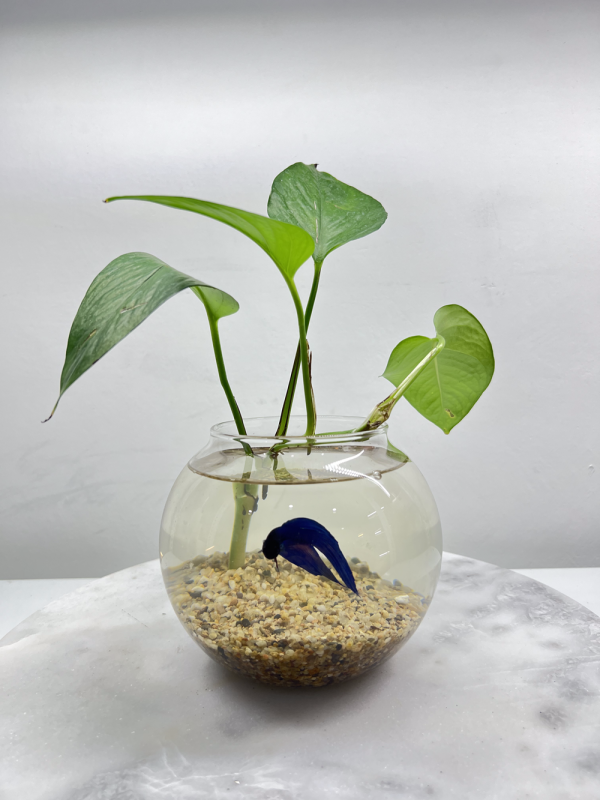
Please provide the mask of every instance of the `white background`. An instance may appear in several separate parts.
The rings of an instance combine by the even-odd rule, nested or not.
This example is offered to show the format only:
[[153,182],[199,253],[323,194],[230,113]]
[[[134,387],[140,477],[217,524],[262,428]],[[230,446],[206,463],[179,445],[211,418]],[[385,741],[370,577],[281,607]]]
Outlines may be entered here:
[[[51,423],[40,425],[54,404],[70,324],[90,281],[112,258],[132,250],[150,251],[173,266],[229,291],[241,302],[241,312],[220,325],[230,377],[244,415],[278,414],[297,340],[293,307],[282,278],[261,250],[232,230],[199,216],[139,203],[101,204],[109,194],[187,194],[264,213],[272,177],[295,160],[312,163],[381,200],[390,217],[380,232],[343,248],[327,258],[311,330],[318,412],[364,414],[392,388],[380,376],[392,348],[406,335],[433,335],[432,315],[443,303],[461,303],[482,320],[495,348],[497,367],[493,383],[468,418],[447,437],[404,403],[392,419],[392,440],[420,465],[438,501],[447,549],[507,566],[600,566],[598,229],[599,191],[600,3],[448,2],[341,3],[277,2],[66,3],[5,1],[0,45],[2,254],[0,329],[0,530],[1,578],[97,576],[156,556],[159,519],[169,488],[187,459],[205,443],[210,425],[230,416],[216,376],[204,310],[190,292],[172,299],[70,389]],[[305,293],[311,276],[308,263],[298,279]]]

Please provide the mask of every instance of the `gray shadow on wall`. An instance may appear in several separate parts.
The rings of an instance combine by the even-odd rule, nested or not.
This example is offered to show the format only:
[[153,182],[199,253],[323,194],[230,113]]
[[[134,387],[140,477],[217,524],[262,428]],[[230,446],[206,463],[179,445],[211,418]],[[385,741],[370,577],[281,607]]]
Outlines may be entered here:
[[355,14],[368,14],[372,19],[375,7],[382,10],[388,8],[393,12],[403,5],[409,14],[413,3],[388,0],[372,0],[367,10],[360,0],[329,0],[326,5],[320,0],[302,0],[301,5],[295,0],[255,0],[250,4],[245,0],[103,0],[99,2],[95,0],[4,0],[0,5],[0,23],[4,26],[58,26],[62,25],[119,22],[127,23],[136,22],[142,23],[162,18],[176,19],[183,17],[234,17],[247,16],[253,19],[263,17],[267,19],[285,14],[300,14],[305,17],[314,11],[319,17]]

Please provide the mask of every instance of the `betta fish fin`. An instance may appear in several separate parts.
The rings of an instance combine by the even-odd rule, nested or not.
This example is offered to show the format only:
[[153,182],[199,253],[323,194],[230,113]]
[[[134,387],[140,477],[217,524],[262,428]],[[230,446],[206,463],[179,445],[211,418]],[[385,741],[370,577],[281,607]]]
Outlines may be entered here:
[[284,523],[280,529],[282,539],[287,543],[291,539],[297,541],[302,540],[316,548],[327,557],[347,587],[357,594],[358,593],[352,571],[335,538],[325,527],[316,521],[308,518],[295,518]]
[[339,582],[331,571],[325,564],[312,546],[308,544],[287,540],[281,544],[280,555],[292,563],[313,575],[326,577],[330,580],[339,584]]

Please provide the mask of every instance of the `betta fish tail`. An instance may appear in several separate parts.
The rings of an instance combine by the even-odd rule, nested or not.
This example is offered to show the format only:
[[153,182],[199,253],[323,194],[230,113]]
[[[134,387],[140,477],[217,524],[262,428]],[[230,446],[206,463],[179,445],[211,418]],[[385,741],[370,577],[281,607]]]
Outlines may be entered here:
[[313,575],[325,577],[334,582],[339,584],[339,582],[331,571],[322,560],[316,550],[310,545],[297,542],[286,541],[281,547],[280,554],[289,561]]
[[[320,551],[330,562],[346,586],[358,595],[354,578],[351,569],[336,540],[330,532],[322,525],[316,521],[308,518],[295,518],[284,523],[279,529],[281,538],[289,548],[289,543],[308,545]],[[316,552],[315,554],[322,566],[330,572]],[[313,572],[312,574],[326,574]],[[331,573],[325,577],[330,577]]]

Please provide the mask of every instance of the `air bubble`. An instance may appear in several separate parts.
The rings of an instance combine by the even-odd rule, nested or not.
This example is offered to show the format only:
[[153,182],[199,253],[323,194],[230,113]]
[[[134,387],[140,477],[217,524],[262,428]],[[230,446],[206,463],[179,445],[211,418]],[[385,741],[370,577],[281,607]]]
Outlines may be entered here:
[[381,472],[379,471],[373,471],[372,476],[377,480],[381,480],[382,476]]

